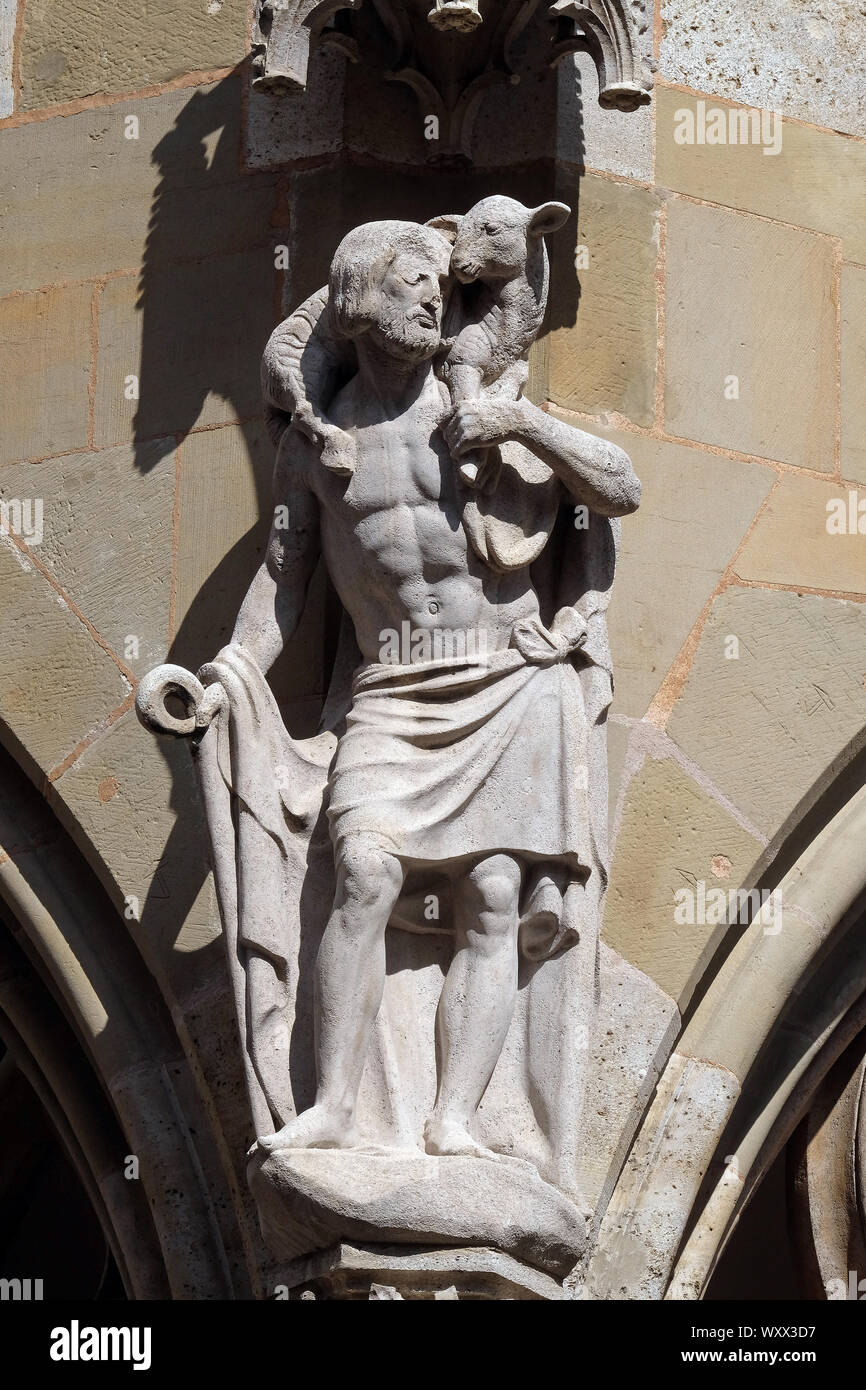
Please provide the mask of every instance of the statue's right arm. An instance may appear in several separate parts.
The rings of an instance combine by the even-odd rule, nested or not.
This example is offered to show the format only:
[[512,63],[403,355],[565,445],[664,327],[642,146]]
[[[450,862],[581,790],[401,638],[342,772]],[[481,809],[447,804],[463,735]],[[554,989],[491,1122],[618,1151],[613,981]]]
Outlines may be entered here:
[[232,643],[242,646],[254,659],[263,672],[267,672],[297,628],[304,609],[308,587],[320,553],[318,500],[305,484],[291,457],[307,447],[295,436],[284,445],[275,470],[274,488],[275,510],[265,558],[253,581],[241,607],[232,637]]

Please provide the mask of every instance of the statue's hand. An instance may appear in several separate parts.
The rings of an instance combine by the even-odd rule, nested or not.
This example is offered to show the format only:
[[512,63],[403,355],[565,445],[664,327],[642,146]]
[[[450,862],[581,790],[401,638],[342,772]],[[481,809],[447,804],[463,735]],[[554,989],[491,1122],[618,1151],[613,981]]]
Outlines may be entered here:
[[459,403],[443,430],[444,437],[455,460],[480,447],[499,445],[520,435],[523,424],[523,400],[512,401],[482,396]]

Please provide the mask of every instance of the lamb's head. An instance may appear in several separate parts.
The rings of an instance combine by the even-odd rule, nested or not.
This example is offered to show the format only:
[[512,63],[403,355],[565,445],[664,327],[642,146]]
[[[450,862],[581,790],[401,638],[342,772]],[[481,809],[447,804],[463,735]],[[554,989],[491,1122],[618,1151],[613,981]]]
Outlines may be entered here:
[[524,273],[528,260],[544,236],[559,229],[570,216],[570,209],[562,203],[552,202],[530,209],[519,202],[506,196],[492,196],[481,201],[456,221],[456,233],[451,263],[453,272],[461,282],[509,280]]

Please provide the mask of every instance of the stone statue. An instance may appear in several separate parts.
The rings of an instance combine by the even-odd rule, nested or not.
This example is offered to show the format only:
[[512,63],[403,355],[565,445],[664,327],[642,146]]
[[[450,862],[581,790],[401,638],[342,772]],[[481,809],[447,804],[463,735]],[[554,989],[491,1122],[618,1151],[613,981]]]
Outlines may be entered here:
[[[294,1258],[342,1239],[423,1245],[486,1245],[560,1278],[573,1266],[587,1237],[575,1159],[597,980],[598,926],[606,879],[606,714],[612,689],[606,614],[613,578],[619,517],[638,507],[640,487],[624,451],[552,417],[522,397],[508,344],[454,406],[448,387],[443,323],[457,286],[485,268],[462,257],[461,219],[437,219],[438,226],[389,221],[360,226],[346,236],[333,258],[325,304],[344,357],[334,399],[315,401],[317,415],[351,440],[353,465],[348,475],[322,465],[322,447],[303,420],[278,432],[273,523],[265,562],[253,579],[229,645],[195,677],[177,667],[159,667],[140,684],[138,714],[150,728],[191,737],[203,791],[256,1135],[248,1171],[266,1233],[278,1255]],[[322,556],[346,618],[319,734],[292,740],[265,676],[302,618],[308,584]],[[461,476],[461,460],[495,451],[498,468],[485,480]],[[539,218],[521,209],[524,239],[552,229],[565,213]],[[193,707],[185,719],[165,708],[167,695],[181,693]],[[522,343],[519,325],[501,317],[503,340]],[[534,338],[541,318],[518,295]]]

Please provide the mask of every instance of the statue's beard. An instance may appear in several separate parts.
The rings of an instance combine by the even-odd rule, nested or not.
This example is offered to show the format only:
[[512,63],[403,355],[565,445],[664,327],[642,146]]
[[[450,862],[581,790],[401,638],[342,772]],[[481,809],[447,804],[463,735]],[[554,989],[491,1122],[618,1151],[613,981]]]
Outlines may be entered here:
[[415,319],[407,317],[403,312],[386,303],[381,306],[379,315],[369,331],[371,339],[391,355],[409,362],[422,362],[434,356],[441,346],[441,330],[439,326],[429,327]]

